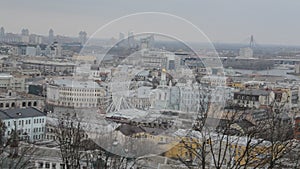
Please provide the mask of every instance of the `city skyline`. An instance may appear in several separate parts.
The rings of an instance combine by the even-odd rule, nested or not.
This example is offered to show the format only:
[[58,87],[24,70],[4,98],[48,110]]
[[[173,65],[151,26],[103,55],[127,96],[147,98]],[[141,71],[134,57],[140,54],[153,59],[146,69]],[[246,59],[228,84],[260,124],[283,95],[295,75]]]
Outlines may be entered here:
[[[296,1],[289,1],[288,5],[285,1],[280,0],[275,2],[270,0],[264,1],[251,1],[241,2],[232,0],[224,2],[218,1],[201,2],[194,1],[190,1],[181,6],[181,1],[167,1],[161,2],[157,1],[145,2],[134,1],[126,2],[100,2],[92,0],[83,2],[69,3],[69,1],[60,1],[59,3],[49,2],[41,2],[30,0],[25,2],[14,0],[16,1],[7,1],[2,3],[2,9],[0,13],[3,17],[1,24],[8,31],[20,33],[22,28],[27,28],[32,32],[43,35],[47,35],[50,28],[54,30],[56,34],[68,36],[78,36],[78,32],[85,30],[90,35],[94,33],[97,29],[112,20],[132,13],[153,11],[173,14],[188,20],[201,29],[209,38],[212,42],[240,43],[245,41],[250,35],[254,35],[258,43],[263,44],[300,45],[300,40],[295,36],[300,27],[299,23],[295,22],[298,11],[297,7],[300,3]],[[197,40],[187,33],[186,36],[191,41]],[[103,38],[117,37],[119,35],[109,35]],[[18,16],[26,14],[26,17],[22,19]],[[14,20],[19,22],[11,22]]]
[[0,10],[0,168],[37,169],[114,169],[118,168],[127,169],[150,168],[154,169],[217,168],[300,168],[300,40],[297,35],[300,29],[300,24],[296,21],[299,13],[300,1],[241,0],[197,0],[131,1],[77,0],[44,1],[32,0],[10,0],[1,3]]

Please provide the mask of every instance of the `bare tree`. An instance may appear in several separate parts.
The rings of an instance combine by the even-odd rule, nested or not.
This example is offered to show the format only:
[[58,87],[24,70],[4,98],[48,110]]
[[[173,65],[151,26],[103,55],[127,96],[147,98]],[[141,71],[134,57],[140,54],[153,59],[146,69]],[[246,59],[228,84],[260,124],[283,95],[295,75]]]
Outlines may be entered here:
[[84,145],[83,146],[83,141],[86,137],[85,138],[85,133],[82,127],[82,125],[76,115],[76,112],[68,112],[64,114],[64,116],[59,119],[58,120],[58,125],[55,129],[54,133],[60,149],[62,160],[67,169],[79,169],[81,166],[80,162],[82,158],[82,152]]
[[260,131],[257,136],[258,137],[268,141],[269,145],[264,151],[264,153],[266,156],[263,163],[269,168],[274,168],[280,166],[279,162],[282,157],[294,148],[295,144],[293,144],[293,130],[292,120],[287,116],[290,110],[285,103],[272,102],[267,109],[268,119],[261,122],[257,124],[257,127]]
[[289,110],[285,104],[286,103],[275,103],[270,104],[266,111],[268,115],[267,119],[256,124],[253,128],[249,129],[245,132],[239,132],[235,131],[235,126],[238,121],[244,118],[245,111],[239,110],[237,106],[232,107],[232,112],[224,111],[219,126],[208,126],[209,116],[209,104],[203,103],[205,101],[200,99],[200,107],[196,124],[194,126],[194,131],[187,135],[186,137],[195,139],[182,139],[180,144],[187,152],[189,159],[183,158],[178,154],[178,159],[189,168],[226,168],[235,169],[252,167],[250,168],[262,168],[260,167],[274,168],[279,167],[281,159],[291,150],[293,149],[293,142],[291,139],[292,134],[291,130],[292,128],[291,121],[284,116]]
[[1,141],[0,162],[0,168],[7,169],[23,169],[32,168],[34,164],[32,161],[33,154],[36,152],[36,147],[32,144],[21,142],[19,141],[18,130],[17,132],[16,127],[15,125],[15,129],[11,131],[11,134],[9,138],[5,138],[3,137],[6,130],[6,127],[2,121],[0,119],[0,129],[1,135],[0,137]]
[[97,142],[101,141],[101,143],[107,142],[108,143],[113,144],[113,136],[109,135],[110,137],[103,135],[99,135],[99,140],[95,139],[95,140],[88,138],[87,129],[84,121],[78,117],[76,111],[72,112],[68,112],[58,119],[58,125],[55,129],[54,133],[60,150],[62,160],[67,169],[78,169],[84,166],[98,169],[102,168],[109,169],[126,168],[133,159],[134,158],[123,156],[117,155],[107,150],[96,144]]

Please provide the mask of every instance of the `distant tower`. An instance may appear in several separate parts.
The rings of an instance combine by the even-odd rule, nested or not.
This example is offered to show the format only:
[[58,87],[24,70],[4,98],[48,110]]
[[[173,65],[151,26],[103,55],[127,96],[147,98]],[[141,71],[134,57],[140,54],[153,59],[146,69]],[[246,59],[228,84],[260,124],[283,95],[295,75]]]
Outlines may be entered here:
[[5,31],[4,27],[1,27],[0,30],[0,37],[4,37],[5,35]]
[[254,36],[252,35],[251,34],[249,47],[253,49],[255,46]]
[[53,29],[51,29],[49,30],[49,34],[48,38],[49,44],[52,44],[54,41],[54,33]]
[[29,30],[27,29],[22,29],[21,31],[21,35],[24,36],[29,36]]
[[134,34],[131,30],[129,33],[128,31],[128,43],[130,48],[131,48],[135,47],[135,43]]
[[29,30],[27,29],[22,29],[21,32],[21,42],[25,43],[29,43],[29,39],[30,41],[29,36]]
[[149,41],[149,46],[152,47],[153,47],[155,41],[153,33],[151,36],[150,34]]
[[125,37],[124,33],[120,32],[119,35],[119,41],[123,40]]
[[84,45],[86,43],[87,39],[87,33],[84,31],[80,31],[79,34],[79,40],[82,45]]
[[40,45],[37,45],[36,48],[36,55],[39,56],[42,54],[42,53]]

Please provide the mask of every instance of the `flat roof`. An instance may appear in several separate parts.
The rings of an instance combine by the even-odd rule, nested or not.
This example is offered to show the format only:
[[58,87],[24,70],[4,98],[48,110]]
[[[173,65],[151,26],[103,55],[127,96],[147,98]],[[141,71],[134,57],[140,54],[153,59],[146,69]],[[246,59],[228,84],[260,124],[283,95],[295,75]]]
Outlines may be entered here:
[[46,116],[46,113],[43,112],[35,108],[31,107],[26,107],[28,108],[19,108],[3,110],[0,110],[0,119],[4,120],[7,119],[15,119],[24,118],[35,117]]
[[22,62],[24,63],[39,64],[47,65],[51,65],[66,66],[76,66],[76,65],[75,63],[65,62],[50,61],[36,60],[26,60]]
[[12,75],[5,73],[0,73],[0,78],[9,78],[14,77]]
[[243,90],[239,92],[234,92],[238,94],[249,95],[262,95],[267,96],[272,92],[269,90],[258,90],[252,89],[254,90]]
[[89,80],[90,81],[84,80],[86,81],[82,80],[68,79],[56,79],[58,80],[54,80],[54,85],[58,85],[62,87],[66,87],[79,88],[95,88],[99,89],[101,88],[99,84],[93,81]]

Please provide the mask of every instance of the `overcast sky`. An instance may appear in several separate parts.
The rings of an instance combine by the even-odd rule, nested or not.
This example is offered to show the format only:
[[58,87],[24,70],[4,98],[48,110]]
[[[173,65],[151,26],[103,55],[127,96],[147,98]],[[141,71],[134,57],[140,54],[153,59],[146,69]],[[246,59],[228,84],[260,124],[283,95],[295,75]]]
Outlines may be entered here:
[[[122,16],[138,12],[165,12],[179,16],[184,18],[196,25],[214,42],[242,43],[253,34],[257,42],[261,44],[289,44],[300,45],[300,0],[208,0],[204,1],[200,0],[134,0],[38,0],[2,0],[0,3],[0,26],[3,26],[7,32],[20,32],[22,28],[28,28],[31,33],[44,34],[48,34],[49,29],[53,28],[56,34],[73,36],[77,36],[80,30],[85,30],[90,35],[107,22]],[[190,35],[188,40],[197,41]]]

